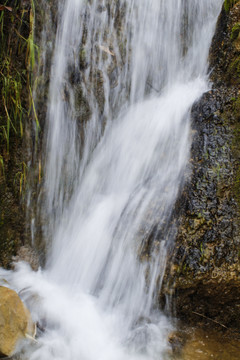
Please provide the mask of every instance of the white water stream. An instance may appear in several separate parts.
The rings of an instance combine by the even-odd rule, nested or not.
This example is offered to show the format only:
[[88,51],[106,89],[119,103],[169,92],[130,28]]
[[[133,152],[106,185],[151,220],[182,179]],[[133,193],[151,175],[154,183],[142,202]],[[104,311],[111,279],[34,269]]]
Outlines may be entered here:
[[[45,330],[27,353],[27,358],[33,360],[72,360],[165,359],[167,348],[167,334],[171,327],[170,321],[155,308],[166,264],[167,250],[174,240],[174,225],[171,221],[171,214],[183,180],[191,146],[190,115],[191,106],[209,87],[207,79],[207,58],[222,0],[91,0],[60,0],[58,12],[58,27],[52,65],[47,120],[45,181],[41,212],[44,223],[44,233],[47,240],[47,263],[45,269],[34,274],[26,265],[21,264],[15,272],[2,272],[16,290],[27,289],[22,294],[30,307],[34,320],[38,321]],[[85,120],[82,108],[87,103],[90,120]],[[82,99],[79,107],[76,100],[80,87]],[[79,57],[84,64],[79,66]],[[148,251],[144,252],[147,243]],[[104,101],[99,101],[99,95]]]

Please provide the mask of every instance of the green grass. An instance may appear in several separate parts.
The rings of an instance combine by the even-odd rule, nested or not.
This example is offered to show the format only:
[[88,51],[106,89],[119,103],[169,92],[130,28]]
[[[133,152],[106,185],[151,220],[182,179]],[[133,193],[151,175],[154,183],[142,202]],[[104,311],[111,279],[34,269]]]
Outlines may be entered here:
[[[39,55],[39,49],[34,42],[35,10],[34,1],[31,0],[31,8],[27,11],[21,7],[21,2],[16,0],[12,6],[14,10],[10,13],[6,11],[0,11],[0,178],[5,180],[5,175],[8,174],[10,161],[14,166],[14,172],[11,177],[15,188],[19,189],[19,193],[22,195],[26,185],[27,167],[24,161],[19,164],[13,162],[18,161],[16,151],[21,144],[24,137],[26,122],[33,119],[36,125],[36,138],[37,140],[40,128],[32,93],[33,83],[33,74],[35,74],[37,58]],[[5,4],[5,0],[1,3]]]
[[228,13],[231,9],[238,1],[239,0],[225,0],[224,3],[224,7],[226,12]]

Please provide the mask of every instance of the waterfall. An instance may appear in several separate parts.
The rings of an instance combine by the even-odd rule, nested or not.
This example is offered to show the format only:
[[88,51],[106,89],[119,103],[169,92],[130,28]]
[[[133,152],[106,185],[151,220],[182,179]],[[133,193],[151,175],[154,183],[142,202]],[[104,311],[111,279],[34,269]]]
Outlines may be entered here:
[[45,179],[43,187],[41,214],[47,251],[46,268],[33,274],[23,263],[16,272],[6,275],[17,289],[27,288],[25,296],[35,320],[45,329],[27,357],[32,360],[49,359],[87,359],[165,359],[167,348],[167,334],[171,327],[170,321],[158,310],[157,304],[166,265],[168,248],[173,245],[176,226],[173,216],[174,205],[184,180],[184,176],[189,157],[191,138],[190,112],[193,104],[209,87],[207,73],[207,58],[222,0],[59,0],[58,5],[58,23],[51,72],[45,136]]

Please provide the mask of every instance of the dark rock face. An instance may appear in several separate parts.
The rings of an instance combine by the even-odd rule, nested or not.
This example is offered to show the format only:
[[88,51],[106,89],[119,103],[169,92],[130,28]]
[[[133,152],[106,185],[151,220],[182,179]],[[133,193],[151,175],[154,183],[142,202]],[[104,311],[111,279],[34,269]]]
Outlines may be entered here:
[[239,328],[240,312],[239,308],[240,290],[240,266],[239,262],[240,254],[240,157],[240,99],[239,95],[240,75],[240,38],[237,24],[240,19],[240,3],[239,1],[226,12],[224,5],[219,18],[210,53],[210,66],[212,85],[212,90],[204,94],[202,98],[192,107],[192,119],[193,139],[190,164],[192,172],[181,197],[181,214],[176,246],[174,251],[172,267],[169,271],[168,283],[174,288],[173,295],[177,315],[187,321],[195,321],[203,320],[194,313],[197,312],[228,326]]

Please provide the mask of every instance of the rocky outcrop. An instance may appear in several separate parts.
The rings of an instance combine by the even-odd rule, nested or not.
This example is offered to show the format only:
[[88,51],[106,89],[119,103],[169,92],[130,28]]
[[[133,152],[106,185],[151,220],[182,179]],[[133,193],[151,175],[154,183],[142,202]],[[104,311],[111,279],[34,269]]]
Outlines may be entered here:
[[0,356],[11,356],[15,352],[16,348],[20,341],[26,338],[34,338],[35,336],[36,329],[35,325],[32,320],[29,312],[19,297],[16,292],[8,288],[0,286]]
[[210,53],[210,66],[212,85],[212,89],[207,93],[193,106],[192,115],[193,140],[190,163],[192,174],[179,201],[180,224],[177,237],[177,241],[173,256],[173,262],[168,271],[168,287],[173,289],[173,296],[177,315],[186,321],[196,321],[201,320],[197,313],[222,323],[230,327],[240,328],[240,261],[240,160],[240,30],[240,1],[225,1],[217,26]]

